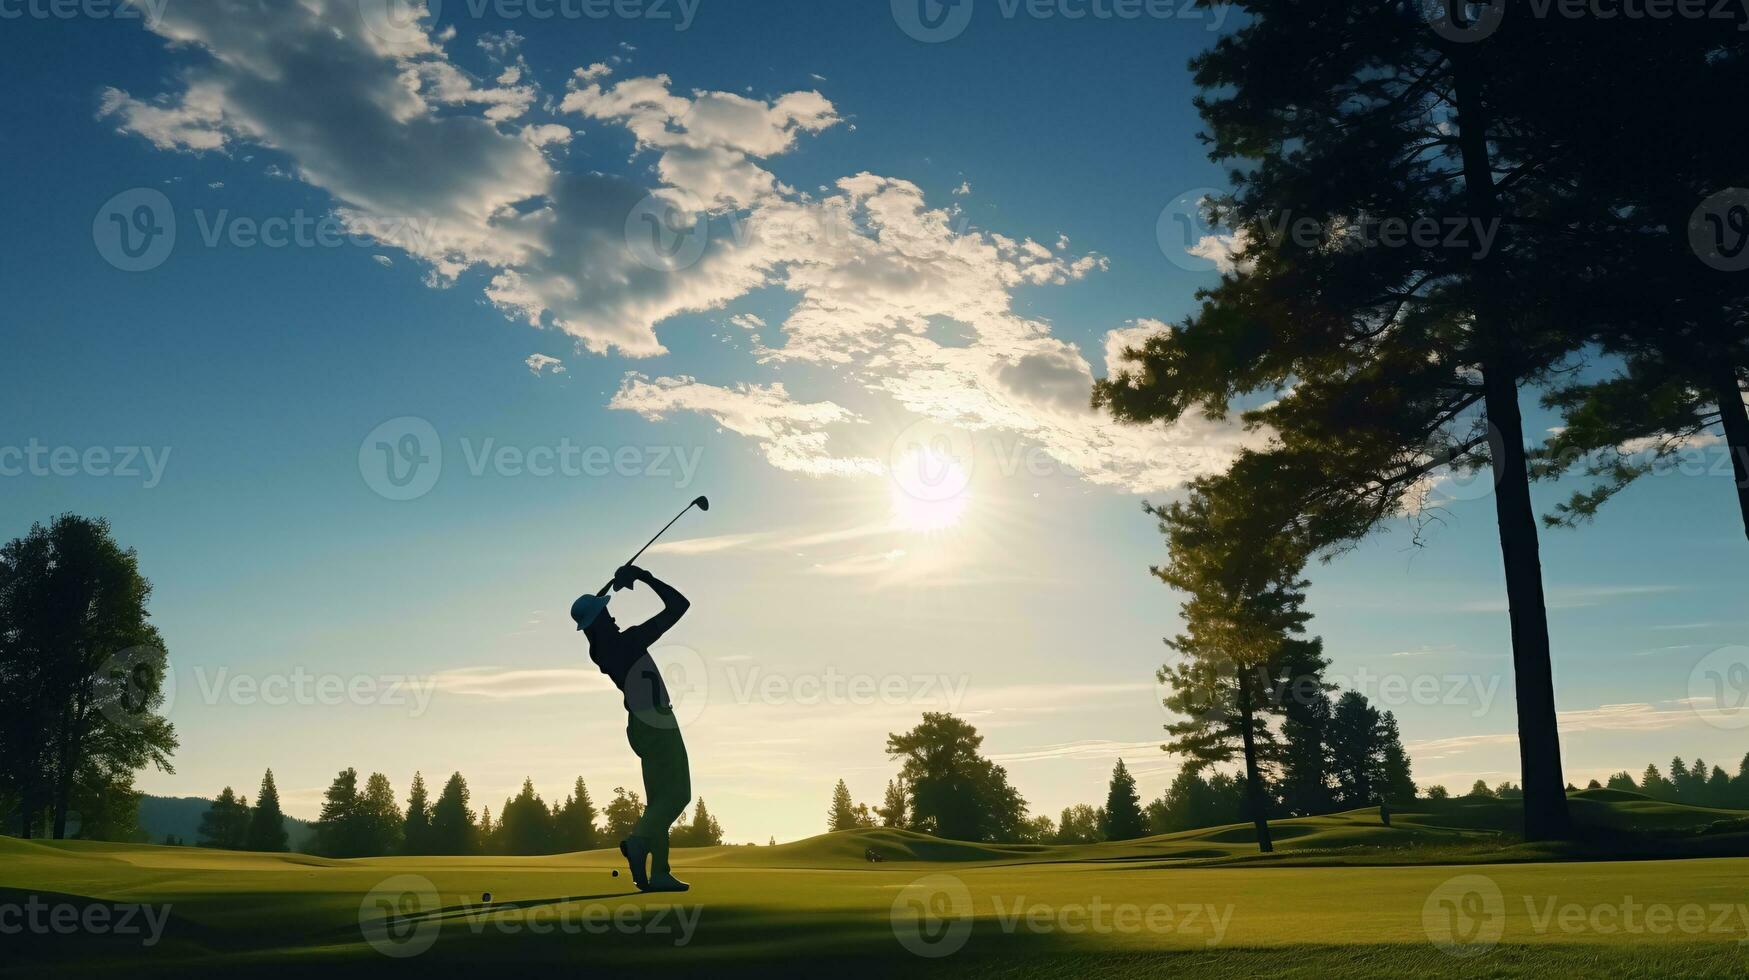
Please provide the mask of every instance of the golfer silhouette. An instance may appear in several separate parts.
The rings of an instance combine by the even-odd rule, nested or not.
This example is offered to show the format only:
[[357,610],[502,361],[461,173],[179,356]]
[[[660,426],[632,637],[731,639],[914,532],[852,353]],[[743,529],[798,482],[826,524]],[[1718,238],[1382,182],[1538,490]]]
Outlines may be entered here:
[[683,892],[690,886],[674,877],[669,864],[669,828],[691,801],[688,756],[662,675],[649,654],[649,648],[685,614],[691,603],[678,591],[637,566],[627,564],[616,571],[610,586],[615,590],[630,589],[640,582],[648,584],[663,601],[665,608],[645,622],[622,631],[607,609],[606,587],[601,594],[580,596],[572,605],[571,615],[588,640],[591,660],[621,689],[628,715],[627,740],[641,763],[646,799],[645,809],[630,835],[618,845],[628,863],[634,884],[642,891]]

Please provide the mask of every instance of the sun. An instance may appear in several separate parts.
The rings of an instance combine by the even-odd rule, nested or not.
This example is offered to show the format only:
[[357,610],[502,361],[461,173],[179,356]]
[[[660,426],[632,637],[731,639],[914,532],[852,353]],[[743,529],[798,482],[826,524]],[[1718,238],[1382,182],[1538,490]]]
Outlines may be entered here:
[[960,523],[970,502],[969,474],[965,465],[952,453],[936,447],[914,446],[895,463],[891,472],[891,500],[894,524],[901,529],[925,533],[945,530]]

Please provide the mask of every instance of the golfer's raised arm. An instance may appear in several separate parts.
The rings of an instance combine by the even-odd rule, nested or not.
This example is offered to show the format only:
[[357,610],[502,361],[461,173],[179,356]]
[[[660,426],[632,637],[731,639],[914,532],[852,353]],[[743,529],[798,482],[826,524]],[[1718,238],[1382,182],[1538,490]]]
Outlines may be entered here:
[[646,571],[640,570],[639,580],[649,585],[662,600],[664,604],[663,610],[638,627],[639,631],[648,631],[648,640],[652,641],[668,630],[686,613],[690,606],[689,600],[674,588]]

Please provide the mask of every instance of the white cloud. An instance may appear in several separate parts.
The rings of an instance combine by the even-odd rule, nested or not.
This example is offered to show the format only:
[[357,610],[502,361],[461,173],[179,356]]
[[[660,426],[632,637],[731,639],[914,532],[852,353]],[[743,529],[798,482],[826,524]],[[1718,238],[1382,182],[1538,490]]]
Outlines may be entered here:
[[562,360],[558,358],[538,353],[530,354],[525,362],[532,374],[538,377],[544,372],[555,374],[562,374],[567,371]]
[[[412,34],[394,45],[358,28],[355,3],[329,0],[261,6],[246,0],[170,6],[152,29],[196,58],[170,94],[142,99],[113,88],[104,92],[98,114],[168,150],[227,153],[240,146],[269,148],[286,156],[293,175],[330,193],[342,221],[425,264],[433,285],[449,285],[470,268],[487,270],[486,299],[509,317],[571,334],[589,351],[642,357],[665,353],[656,328],[679,314],[719,309],[756,289],[778,287],[796,298],[776,344],[753,343],[763,362],[840,367],[837,383],[888,398],[907,411],[976,433],[1008,433],[1033,443],[1092,483],[1138,492],[1167,489],[1226,465],[1238,447],[1259,438],[1197,418],[1169,426],[1122,427],[1087,406],[1093,368],[1077,347],[1053,336],[1050,323],[1014,312],[1011,294],[1020,287],[1071,284],[1107,267],[1102,255],[1072,253],[1061,235],[1052,245],[967,227],[956,209],[931,208],[915,183],[864,172],[848,176],[816,194],[796,191],[767,170],[767,162],[842,120],[836,106],[817,91],[795,91],[764,100],[724,91],[675,92],[667,75],[613,79],[618,57],[576,70],[557,111],[630,132],[640,151],[654,153],[655,188],[601,173],[559,170],[570,127],[529,117],[542,102],[514,36],[493,34],[479,43],[502,70],[489,82],[464,71],[446,53],[454,32]],[[701,412],[757,444],[774,467],[811,474],[879,474],[878,461],[831,451],[828,427],[860,421],[834,402],[793,403],[781,384],[704,385],[689,378],[629,379],[610,404],[654,418],[677,411]],[[628,220],[651,195],[672,206],[713,212],[707,246],[697,261],[677,269],[644,264],[627,244]],[[1107,361],[1113,343],[1153,323],[1139,320],[1105,338]],[[945,323],[964,333],[950,344],[932,332]]]
[[553,695],[587,693],[612,689],[612,682],[597,669],[511,669],[483,666],[448,670],[437,673],[432,678],[434,691],[442,694],[472,696],[498,700],[549,696]]
[[660,419],[676,410],[706,414],[727,430],[756,440],[770,464],[780,469],[814,476],[881,473],[879,462],[863,457],[837,457],[828,450],[828,425],[859,422],[858,416],[830,401],[803,403],[792,400],[782,382],[766,385],[742,384],[727,388],[701,383],[689,377],[650,379],[636,373],[628,375],[608,407],[633,411],[649,419]]
[[1126,349],[1139,347],[1152,337],[1170,333],[1173,327],[1157,319],[1139,318],[1125,327],[1109,330],[1105,336],[1104,355],[1106,374],[1107,378],[1114,378],[1128,370],[1134,371],[1135,365],[1122,357]]

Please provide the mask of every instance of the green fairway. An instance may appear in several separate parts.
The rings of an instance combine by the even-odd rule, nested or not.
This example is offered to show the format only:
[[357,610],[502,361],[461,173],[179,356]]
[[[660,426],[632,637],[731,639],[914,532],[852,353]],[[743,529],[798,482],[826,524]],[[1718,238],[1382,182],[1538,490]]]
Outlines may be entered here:
[[[1606,974],[1740,975],[1749,964],[1749,861],[1739,857],[1606,861],[1514,844],[1499,833],[1512,808],[1497,801],[1452,801],[1401,814],[1390,829],[1370,810],[1279,823],[1281,855],[1257,859],[1248,826],[1216,828],[1129,842],[1076,846],[1000,846],[948,842],[900,831],[845,832],[774,847],[726,847],[675,852],[693,891],[681,896],[641,896],[609,872],[620,860],[611,850],[539,857],[329,859],[89,842],[31,842],[0,838],[0,905],[24,910],[0,920],[11,955],[0,970],[179,974],[193,967],[347,975],[399,970],[445,974],[514,964],[611,972],[641,965],[717,975],[823,968],[839,974],[1019,975],[1097,971],[1103,975],[1157,975],[1162,969],[1220,976],[1268,973],[1400,976],[1407,972],[1479,975]],[[1589,793],[1574,801],[1594,829],[1629,822],[1672,829],[1701,827],[1738,815]],[[1739,853],[1729,834],[1716,837],[1713,853]],[[11,928],[34,907],[37,928]]]

